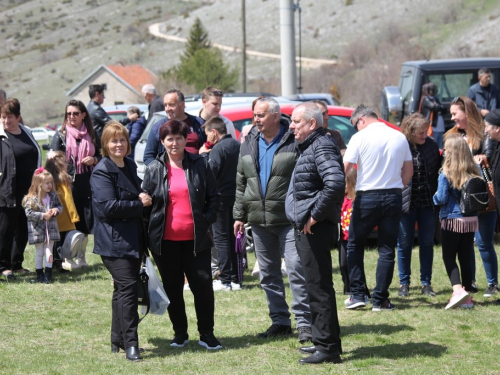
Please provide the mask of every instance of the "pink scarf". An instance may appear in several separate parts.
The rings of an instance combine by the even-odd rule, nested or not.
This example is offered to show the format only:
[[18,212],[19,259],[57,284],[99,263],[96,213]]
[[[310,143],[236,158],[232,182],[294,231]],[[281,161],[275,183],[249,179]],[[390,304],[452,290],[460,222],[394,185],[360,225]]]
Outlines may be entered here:
[[[66,126],[66,156],[68,161],[72,160],[78,175],[84,173],[86,166],[89,170],[93,170],[93,166],[87,166],[80,161],[86,157],[95,155],[95,147],[89,134],[88,133],[84,123],[83,122],[79,129],[70,126]],[[76,140],[81,139],[80,145],[78,147]]]

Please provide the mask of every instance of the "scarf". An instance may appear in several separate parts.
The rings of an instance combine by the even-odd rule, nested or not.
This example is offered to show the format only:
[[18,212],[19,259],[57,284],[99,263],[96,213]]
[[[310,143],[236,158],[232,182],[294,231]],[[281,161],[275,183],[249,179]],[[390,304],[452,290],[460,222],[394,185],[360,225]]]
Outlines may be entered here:
[[[90,171],[94,168],[81,163],[81,162],[86,156],[95,156],[95,147],[89,134],[88,133],[84,123],[83,122],[79,129],[70,126],[66,126],[66,156],[68,161],[72,160],[77,174],[82,174],[87,167]],[[81,140],[80,145],[77,145],[77,139]]]

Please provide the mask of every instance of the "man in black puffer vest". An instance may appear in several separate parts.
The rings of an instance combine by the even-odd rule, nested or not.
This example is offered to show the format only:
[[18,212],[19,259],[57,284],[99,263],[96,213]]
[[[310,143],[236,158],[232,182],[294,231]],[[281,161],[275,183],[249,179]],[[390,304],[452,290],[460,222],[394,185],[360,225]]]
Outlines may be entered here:
[[321,112],[315,103],[304,103],[294,108],[290,128],[299,144],[300,156],[295,167],[286,199],[286,208],[287,216],[295,229],[296,248],[303,265],[312,319],[312,338],[313,346],[299,348],[301,352],[311,355],[298,361],[302,364],[314,364],[326,362],[340,363],[341,346],[339,322],[337,314],[335,292],[333,287],[331,249],[334,244],[335,226],[339,223],[341,207],[345,191],[345,177],[340,150],[331,138],[326,135],[322,125],[323,121]]

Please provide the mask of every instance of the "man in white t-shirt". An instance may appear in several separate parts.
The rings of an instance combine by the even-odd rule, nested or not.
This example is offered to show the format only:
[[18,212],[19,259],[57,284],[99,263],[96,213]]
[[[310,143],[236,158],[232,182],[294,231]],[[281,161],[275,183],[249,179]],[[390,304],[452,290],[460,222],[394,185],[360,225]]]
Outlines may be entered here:
[[349,310],[365,306],[365,290],[363,262],[365,243],[371,231],[378,226],[378,245],[379,255],[376,274],[376,285],[372,293],[373,311],[392,310],[396,307],[390,302],[388,289],[393,277],[398,230],[402,211],[402,190],[408,183],[413,173],[412,155],[406,138],[403,134],[379,121],[375,112],[370,108],[360,104],[351,115],[351,122],[358,131],[351,139],[344,156],[345,174],[356,164],[358,172],[356,187],[356,198],[353,203],[347,248],[347,255],[350,283],[351,296],[346,306]]

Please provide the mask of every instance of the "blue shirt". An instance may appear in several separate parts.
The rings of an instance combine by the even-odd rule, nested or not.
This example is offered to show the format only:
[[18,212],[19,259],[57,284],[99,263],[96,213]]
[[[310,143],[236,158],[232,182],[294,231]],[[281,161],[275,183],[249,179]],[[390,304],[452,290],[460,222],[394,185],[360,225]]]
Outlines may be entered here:
[[260,165],[259,175],[261,183],[262,193],[265,197],[267,186],[271,171],[274,155],[283,136],[284,132],[284,126],[280,126],[280,130],[277,136],[268,144],[260,133],[259,140],[259,167]]

